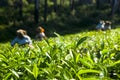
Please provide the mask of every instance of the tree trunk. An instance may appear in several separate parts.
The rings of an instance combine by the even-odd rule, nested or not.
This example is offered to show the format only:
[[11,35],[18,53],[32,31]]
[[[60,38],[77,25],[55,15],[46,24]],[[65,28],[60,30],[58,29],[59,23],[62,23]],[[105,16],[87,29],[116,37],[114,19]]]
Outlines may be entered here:
[[47,5],[47,0],[45,0],[44,9],[44,20],[45,24],[47,20],[47,9],[48,3]]
[[111,0],[108,0],[108,3],[111,3]]
[[56,13],[57,7],[57,0],[53,0],[54,2],[54,10]]
[[102,7],[103,7],[104,4],[109,3],[110,5],[111,1],[112,0],[96,0],[96,8],[98,9]]
[[118,5],[118,11],[120,15],[120,0],[119,0]]
[[60,6],[64,5],[64,0],[60,0]]
[[112,0],[112,2],[111,6],[112,6],[111,10],[111,14],[113,17],[115,12],[118,8],[118,6],[119,0]]
[[74,0],[70,0],[70,9],[73,10],[74,8]]
[[94,2],[91,0],[78,0],[78,3],[79,5],[84,4],[92,4]]
[[100,7],[100,1],[98,0],[96,0],[96,6],[98,10]]
[[34,15],[35,23],[38,24],[39,22],[39,0],[35,0],[35,8]]
[[21,0],[19,2],[19,13],[20,17],[23,17],[23,9],[22,11],[23,7],[23,1]]

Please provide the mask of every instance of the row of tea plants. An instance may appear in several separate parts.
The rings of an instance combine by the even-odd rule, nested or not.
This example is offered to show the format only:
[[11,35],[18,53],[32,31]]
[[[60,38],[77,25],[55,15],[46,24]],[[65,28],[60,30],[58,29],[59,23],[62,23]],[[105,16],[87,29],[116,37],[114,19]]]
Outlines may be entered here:
[[115,80],[120,78],[120,59],[119,61],[120,55],[120,34],[119,29],[114,29],[116,30],[106,31],[102,31],[96,32],[98,31],[83,32],[72,35],[68,35],[62,36],[56,33],[55,34],[57,37],[46,39],[48,40],[38,41],[33,41],[34,48],[32,49],[31,49],[26,46],[21,46],[15,45],[15,47],[10,47],[10,42],[4,43],[0,43],[0,79],[5,80],[56,80],[110,80],[115,79]]

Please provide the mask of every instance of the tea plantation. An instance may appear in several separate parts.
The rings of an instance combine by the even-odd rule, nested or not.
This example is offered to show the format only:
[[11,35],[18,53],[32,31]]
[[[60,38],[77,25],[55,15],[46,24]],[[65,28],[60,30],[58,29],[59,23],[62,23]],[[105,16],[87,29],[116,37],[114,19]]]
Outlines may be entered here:
[[66,35],[62,36],[56,33],[53,33],[57,36],[55,37],[51,37],[45,40],[41,41],[35,41],[33,38],[33,42],[34,48],[32,49],[26,46],[21,46],[17,45],[17,44],[13,47],[10,46],[10,41],[9,41],[5,43],[0,43],[0,79],[3,80],[119,80],[120,78],[120,30],[119,28],[109,31],[90,31],[82,32],[74,34]]

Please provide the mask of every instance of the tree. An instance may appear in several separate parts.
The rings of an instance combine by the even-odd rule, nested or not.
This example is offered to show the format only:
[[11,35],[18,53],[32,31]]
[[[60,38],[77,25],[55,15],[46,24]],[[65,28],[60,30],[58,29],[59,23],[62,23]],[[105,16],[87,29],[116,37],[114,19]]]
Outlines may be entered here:
[[64,0],[60,0],[60,6],[64,5],[65,1],[64,3]]
[[93,3],[93,0],[78,0],[78,4],[89,4]]
[[100,7],[100,0],[96,0],[96,6],[98,10]]
[[44,22],[46,22],[47,18],[47,9],[48,3],[47,5],[47,0],[44,0]]
[[70,0],[70,9],[73,10],[74,8],[74,3],[75,1],[74,0]]
[[96,5],[97,9],[101,8],[104,4],[109,3],[112,1],[110,0],[96,0]]
[[39,0],[35,0],[35,8],[34,15],[35,23],[38,24],[39,22]]
[[120,8],[117,7],[120,7],[119,5],[120,1],[120,0],[112,0],[111,7],[111,15],[113,16],[116,10]]
[[53,0],[54,4],[54,10],[56,13],[57,7],[57,0]]
[[21,0],[19,0],[19,13],[20,17],[23,17],[23,9],[22,11],[23,7],[23,1]]

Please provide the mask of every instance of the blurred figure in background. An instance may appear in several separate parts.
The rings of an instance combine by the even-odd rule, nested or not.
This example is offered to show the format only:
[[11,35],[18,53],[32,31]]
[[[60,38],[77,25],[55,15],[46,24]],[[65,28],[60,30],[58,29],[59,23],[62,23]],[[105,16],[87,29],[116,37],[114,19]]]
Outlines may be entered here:
[[37,35],[35,37],[36,40],[42,40],[46,38],[45,32],[44,28],[43,28],[40,26],[39,26],[36,31],[37,31]]
[[105,25],[104,30],[111,30],[111,21],[105,21]]
[[29,44],[27,45],[31,48],[33,48],[32,43],[32,41],[30,37],[28,36],[26,31],[22,29],[20,29],[16,31],[17,36],[15,37],[11,43],[11,46],[13,46],[17,43],[20,45],[24,45]]
[[104,30],[105,22],[102,20],[100,20],[100,21],[96,27],[96,30]]

